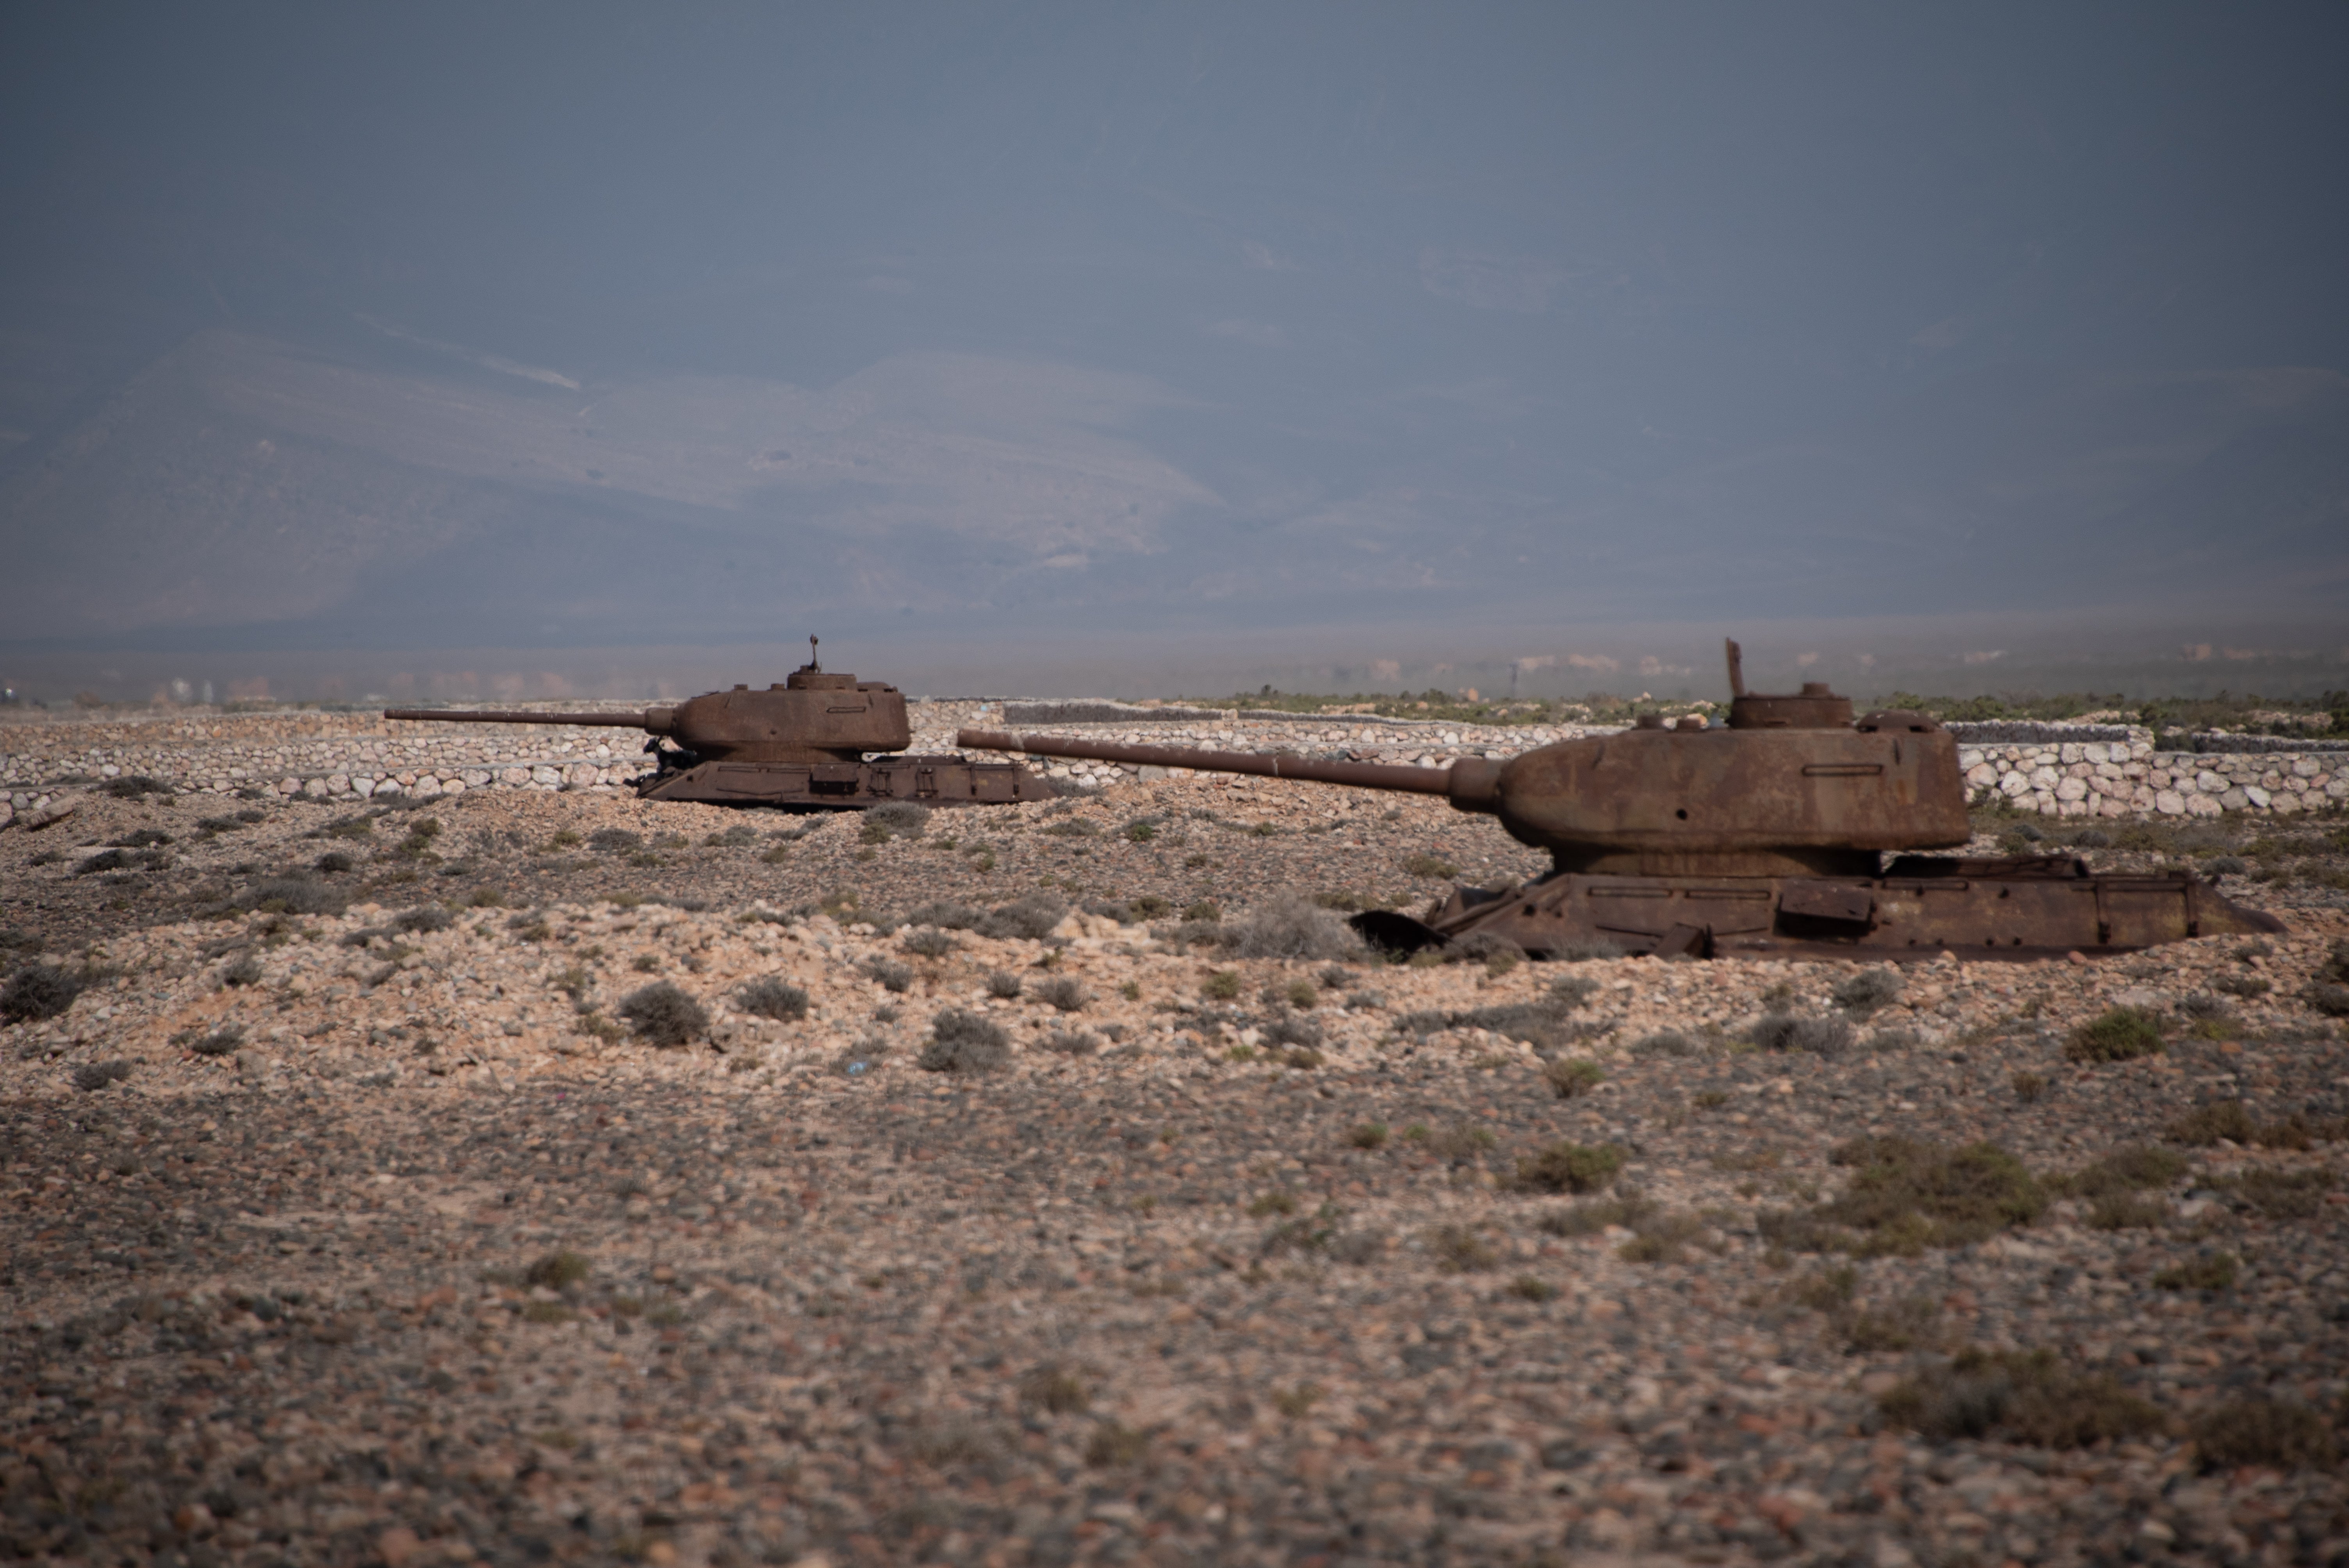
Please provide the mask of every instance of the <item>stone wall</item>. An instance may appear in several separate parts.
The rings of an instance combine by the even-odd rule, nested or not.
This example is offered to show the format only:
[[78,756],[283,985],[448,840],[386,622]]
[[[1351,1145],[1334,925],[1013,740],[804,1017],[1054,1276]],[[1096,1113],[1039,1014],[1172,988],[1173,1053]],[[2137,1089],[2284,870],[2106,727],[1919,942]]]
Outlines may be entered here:
[[2284,814],[2338,807],[2349,800],[2349,752],[2156,752],[2149,731],[2136,730],[2127,740],[2052,741],[1960,746],[1961,767],[1977,802],[2002,796],[2013,808],[2061,817],[2216,816],[2225,811]]

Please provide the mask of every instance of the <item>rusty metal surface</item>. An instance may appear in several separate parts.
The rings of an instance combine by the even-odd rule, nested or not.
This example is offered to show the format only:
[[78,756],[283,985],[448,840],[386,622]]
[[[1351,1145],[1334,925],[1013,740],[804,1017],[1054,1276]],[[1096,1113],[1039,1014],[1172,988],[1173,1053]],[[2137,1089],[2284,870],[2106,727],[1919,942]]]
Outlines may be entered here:
[[912,800],[936,807],[973,804],[1004,804],[1053,798],[1056,792],[1043,778],[1012,763],[975,763],[960,758],[898,755],[863,762],[803,765],[715,761],[664,771],[638,781],[638,794],[645,799],[828,810],[856,810],[891,800]]
[[1290,754],[1253,754],[1066,740],[1061,738],[968,728],[957,731],[955,744],[964,748],[1041,756],[1057,756],[1325,782],[1393,790],[1442,795],[1452,792],[1454,774],[1451,769],[1306,758]]
[[2196,935],[2281,932],[2275,917],[2239,906],[2190,873],[2092,876],[2085,861],[2063,858],[1953,859],[1914,852],[1964,846],[1971,833],[1955,738],[1926,715],[1883,709],[1855,719],[1851,702],[1817,682],[1782,696],[1747,691],[1735,642],[1726,644],[1732,701],[1728,725],[1668,724],[1653,714],[1619,734],[1555,742],[1502,762],[1469,758],[1444,769],[1093,742],[970,729],[957,735],[962,747],[1301,779],[1446,796],[1456,809],[1492,815],[1518,841],[1550,851],[1554,870],[1537,881],[1506,890],[1459,889],[1422,918],[1373,911],[1352,922],[1370,941],[1403,949],[1486,934],[1542,956],[1597,944],[1669,955],[1931,956],[1946,950],[2001,959],[2123,953]]
[[2242,908],[2189,872],[2095,875],[2082,861],[2036,859],[1894,862],[1882,875],[1856,879],[1603,876],[1565,872],[1504,890],[1458,889],[1419,919],[1385,913],[1355,917],[1355,927],[1378,944],[1402,951],[1483,935],[1509,942],[1538,957],[1609,944],[1630,954],[1927,959],[1949,951],[1969,959],[2032,960],[2067,954],[2111,955],[2197,936],[2280,934],[2283,923],[2265,912]]
[[[449,711],[409,708],[386,710],[385,717],[429,722],[484,722],[634,727],[673,740],[686,756],[673,764],[680,770],[704,761],[790,764],[856,763],[866,753],[901,751],[912,739],[905,696],[895,686],[822,670],[811,638],[812,660],[783,681],[755,691],[746,685],[699,696],[677,706],[650,707],[639,715],[543,714],[515,710]],[[671,754],[663,751],[665,769]]]
[[761,691],[742,684],[676,705],[625,714],[545,713],[524,710],[386,709],[386,719],[637,728],[657,738],[645,748],[657,759],[657,770],[635,782],[640,799],[854,810],[889,800],[907,799],[942,806],[1050,799],[1054,792],[1045,780],[1014,763],[973,763],[959,757],[905,756],[912,735],[905,696],[895,686],[821,669],[812,636],[810,663]]

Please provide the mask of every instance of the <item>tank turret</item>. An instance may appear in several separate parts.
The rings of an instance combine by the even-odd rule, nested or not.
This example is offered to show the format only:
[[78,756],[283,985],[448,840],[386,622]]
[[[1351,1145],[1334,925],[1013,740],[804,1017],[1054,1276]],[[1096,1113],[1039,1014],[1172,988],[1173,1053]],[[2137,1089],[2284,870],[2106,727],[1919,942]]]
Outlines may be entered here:
[[853,809],[900,798],[940,804],[1048,798],[1052,791],[1029,770],[1009,764],[971,763],[960,758],[898,755],[912,740],[905,698],[895,686],[822,669],[812,636],[810,661],[783,680],[755,690],[744,684],[678,703],[629,713],[570,713],[522,710],[388,709],[387,720],[616,727],[641,730],[654,738],[645,747],[660,767],[636,787],[645,798]]

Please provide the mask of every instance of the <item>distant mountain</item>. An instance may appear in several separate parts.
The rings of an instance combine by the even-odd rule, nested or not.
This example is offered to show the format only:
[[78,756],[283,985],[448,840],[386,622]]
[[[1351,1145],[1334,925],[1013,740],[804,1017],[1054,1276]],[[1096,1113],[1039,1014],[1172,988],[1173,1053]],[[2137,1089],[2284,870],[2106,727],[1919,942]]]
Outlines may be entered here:
[[2349,573],[2349,384],[2330,372],[2278,370],[2104,381],[2009,366],[1924,385],[1839,429],[1608,472],[1558,412],[1445,399],[1439,415],[1372,398],[1318,411],[1314,428],[1268,431],[1269,410],[1207,402],[1146,377],[1031,359],[900,353],[820,389],[734,375],[573,375],[363,324],[325,346],[220,328],[199,333],[127,378],[76,424],[19,446],[0,463],[0,533],[11,542],[0,606],[9,643],[246,638],[280,646],[600,644],[776,638],[813,619],[911,615],[986,630],[1254,627],[1288,624],[1816,615],[2121,604],[2337,603]]

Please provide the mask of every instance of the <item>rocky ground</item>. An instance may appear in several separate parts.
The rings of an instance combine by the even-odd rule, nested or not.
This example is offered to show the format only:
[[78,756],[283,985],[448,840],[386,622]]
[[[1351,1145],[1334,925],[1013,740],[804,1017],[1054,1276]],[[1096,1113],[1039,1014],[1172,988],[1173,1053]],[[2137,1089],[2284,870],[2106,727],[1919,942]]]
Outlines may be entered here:
[[1980,848],[2070,845],[2112,866],[2193,861],[2291,924],[2284,938],[2207,940],[2105,964],[1484,963],[1392,966],[1353,950],[1323,906],[1402,904],[1539,870],[1536,856],[1441,803],[1293,785],[1172,779],[900,825],[492,790],[412,807],[89,794],[53,826],[0,835],[13,1022],[0,1031],[0,1550],[87,1563],[781,1563],[2309,1562],[2349,1560],[2341,1417],[2349,1383],[2345,846],[2338,821],[2052,824],[1986,818]]

